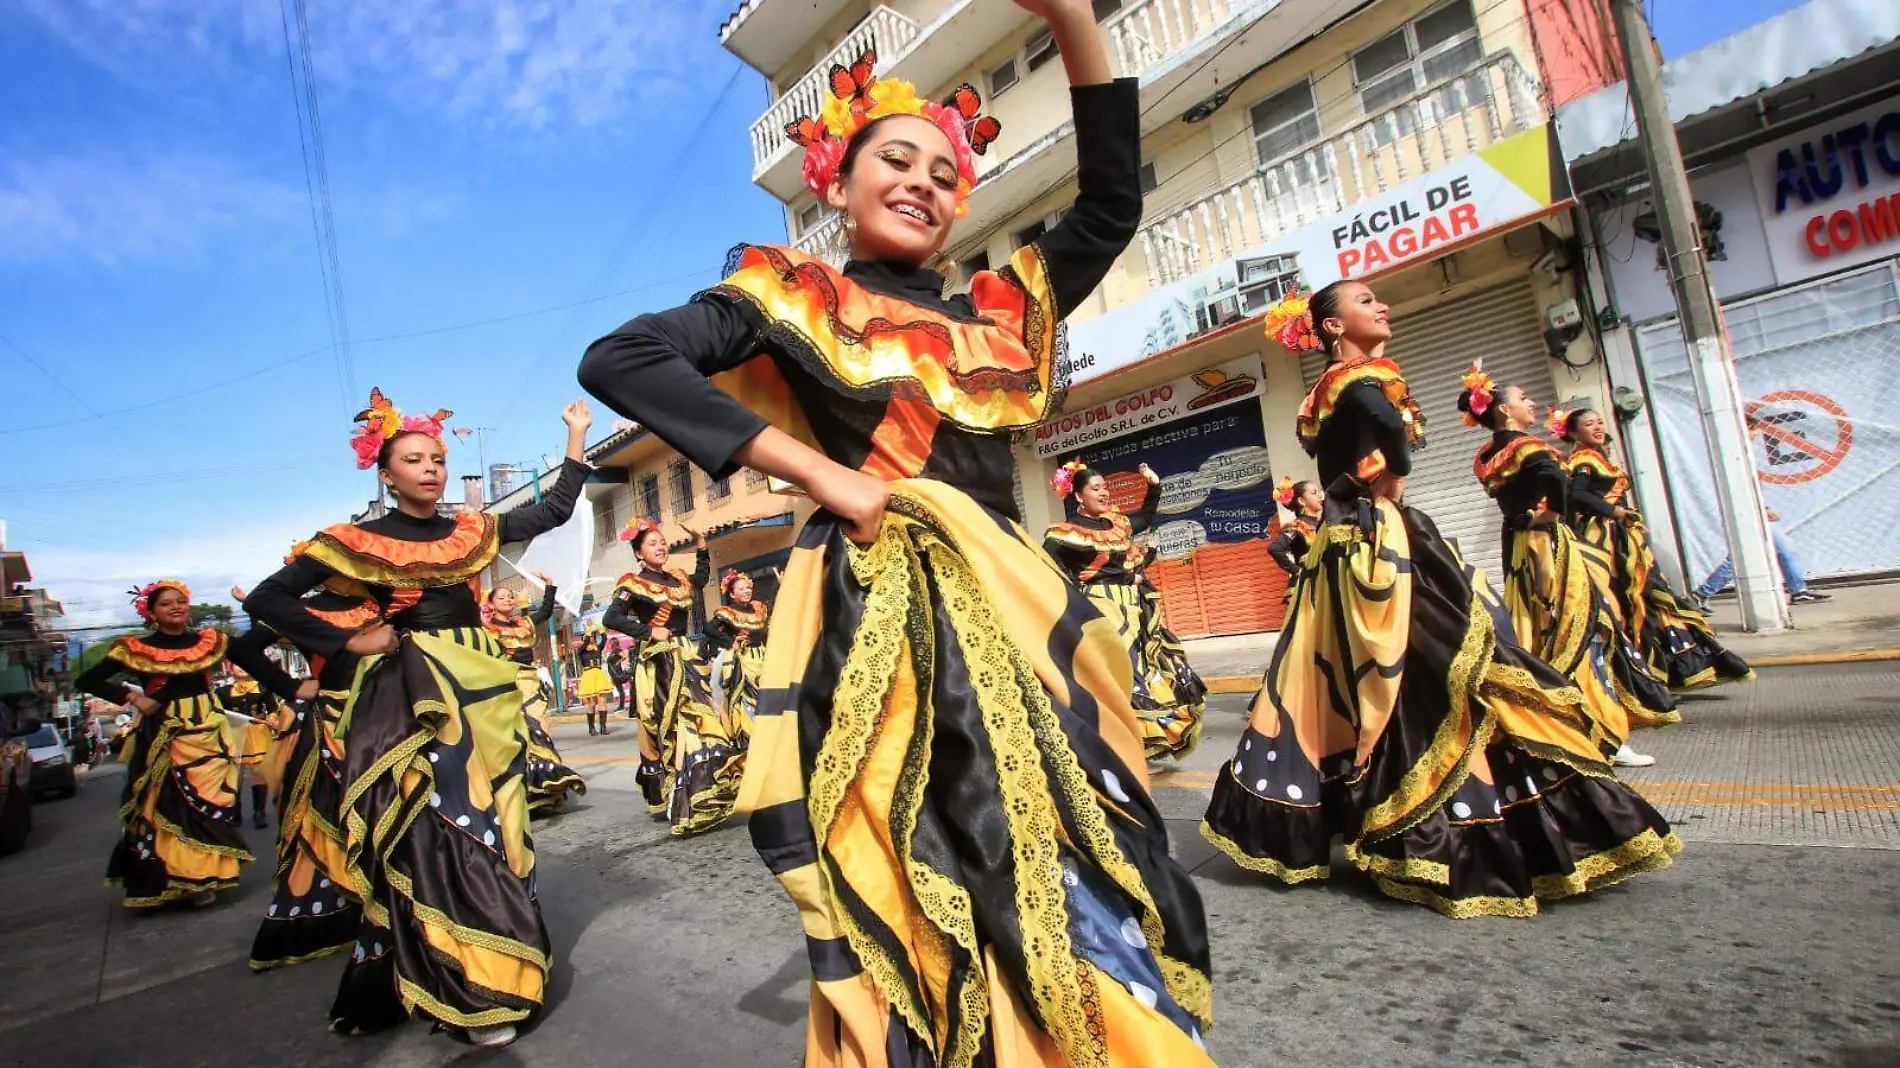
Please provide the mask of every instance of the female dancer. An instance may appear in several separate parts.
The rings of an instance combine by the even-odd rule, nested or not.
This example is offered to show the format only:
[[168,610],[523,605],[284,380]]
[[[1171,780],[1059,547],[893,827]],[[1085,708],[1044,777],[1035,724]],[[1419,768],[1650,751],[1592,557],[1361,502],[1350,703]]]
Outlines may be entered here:
[[1636,792],[1615,781],[1607,758],[1617,743],[1590,722],[1591,709],[1571,682],[1520,647],[1484,578],[1447,545],[1428,516],[1401,503],[1412,449],[1423,444],[1423,419],[1397,366],[1382,353],[1391,336],[1386,308],[1362,282],[1341,281],[1275,309],[1268,322],[1290,350],[1323,349],[1330,361],[1299,412],[1297,430],[1327,490],[1317,542],[1235,758],[1222,766],[1203,828],[1207,838],[1242,865],[1292,884],[1328,875],[1331,838],[1343,834],[1348,859],[1389,896],[1426,905],[1448,916],[1534,915],[1541,901],[1583,893],[1667,864],[1680,845],[1664,821]]
[[695,540],[696,567],[691,577],[665,566],[671,550],[656,520],[634,520],[623,532],[641,563],[640,570],[621,576],[603,620],[605,626],[630,636],[636,641],[633,687],[641,763],[635,775],[653,815],[669,819],[673,835],[684,836],[713,828],[730,815],[737,797],[743,753],[713,709],[707,668],[696,647],[684,638],[694,607],[709,577],[710,563],[702,533],[681,525]]
[[[503,655],[516,665],[515,684],[521,696],[528,737],[526,780],[530,815],[557,810],[565,801],[569,790],[583,794],[587,791],[583,777],[564,764],[552,740],[547,705],[534,659],[538,627],[553,617],[556,590],[549,576],[536,572],[545,589],[541,603],[530,615],[520,614],[520,598],[512,588],[498,587],[489,593],[486,604],[485,625],[502,647]],[[593,712],[587,713],[592,732]]]
[[1094,607],[1015,521],[1010,435],[1048,417],[1059,391],[1058,324],[1099,284],[1140,220],[1138,86],[1112,80],[1089,0],[1017,0],[1050,24],[1073,89],[1078,195],[1071,212],[998,271],[978,273],[968,294],[944,298],[935,258],[976,178],[969,129],[986,145],[998,131],[966,86],[946,106],[923,102],[906,83],[876,78],[799,125],[809,184],[846,218],[854,256],[843,272],[784,248],[744,247],[728,279],[683,307],[639,318],[590,347],[579,376],[591,391],[717,475],[745,465],[802,488],[819,506],[794,546],[776,602],[742,802],[760,855],[798,904],[815,973],[805,1063],[1209,1065],[1196,1040],[1211,1007],[1205,924],[1195,887],[1169,856],[1164,822],[1148,791],[1140,722],[1130,704],[1129,656]]
[[1043,548],[1111,621],[1129,654],[1134,683],[1131,699],[1142,724],[1144,746],[1148,759],[1185,758],[1197,745],[1205,712],[1205,687],[1186,664],[1184,651],[1169,661],[1187,671],[1184,680],[1164,668],[1152,654],[1165,651],[1160,611],[1150,612],[1142,590],[1140,562],[1147,552],[1133,538],[1151,528],[1161,495],[1161,479],[1144,463],[1137,470],[1148,483],[1141,506],[1131,516],[1114,507],[1105,476],[1076,460],[1059,468],[1053,482],[1059,496],[1074,499],[1074,517],[1045,530]]
[[1555,450],[1526,431],[1535,424],[1536,404],[1516,385],[1496,386],[1478,364],[1466,373],[1458,404],[1468,424],[1493,430],[1493,438],[1477,453],[1473,472],[1503,513],[1504,598],[1517,638],[1526,648],[1573,680],[1593,707],[1595,720],[1621,742],[1613,760],[1621,767],[1651,766],[1655,760],[1626,745],[1631,728],[1659,726],[1679,721],[1674,699],[1641,661],[1593,583],[1584,552],[1563,524],[1569,481]]
[[1553,410],[1548,426],[1554,434],[1574,446],[1564,464],[1570,478],[1570,523],[1583,544],[1592,550],[1585,558],[1609,607],[1616,613],[1625,633],[1639,645],[1644,661],[1673,689],[1694,689],[1752,677],[1748,664],[1717,641],[1704,615],[1676,597],[1655,560],[1641,515],[1625,505],[1630,483],[1627,474],[1608,457],[1610,437],[1606,420],[1592,408],[1570,412]]
[[576,657],[581,672],[576,689],[576,697],[583,705],[591,735],[595,732],[595,725],[598,718],[599,734],[607,734],[608,711],[607,702],[613,697],[615,688],[609,674],[605,669],[606,641],[604,633],[596,626],[590,624],[582,637]]
[[[352,442],[360,466],[375,466],[397,509],[367,522],[326,527],[297,560],[256,586],[245,610],[303,648],[329,658],[345,651],[366,659],[355,677],[347,711],[346,861],[352,885],[363,900],[363,925],[331,1014],[331,1029],[355,1034],[392,1026],[418,1011],[480,1046],[506,1045],[541,1004],[552,959],[535,892],[525,778],[527,738],[515,668],[482,622],[474,584],[504,542],[527,541],[566,522],[585,482],[584,435],[592,420],[584,402],[566,408],[567,455],[558,480],[541,502],[499,516],[471,511],[447,518],[436,511],[447,475],[441,422],[449,413],[404,418],[378,390]],[[359,583],[383,610],[381,621],[355,632],[325,622],[299,600],[304,593],[336,577]]]
[[[212,674],[225,660],[242,667],[271,692],[291,700],[300,696],[300,685],[262,654],[271,636],[254,632],[232,641],[216,629],[189,630],[191,591],[182,581],[167,578],[133,592],[135,611],[152,628],[146,635],[115,638],[104,656],[74,682],[78,690],[137,711],[120,756],[127,768],[120,811],[123,833],[108,862],[107,880],[123,886],[125,906],[145,909],[185,898],[198,907],[213,904],[217,891],[237,886],[241,864],[253,859],[239,830],[239,761],[245,751],[245,730],[227,717],[212,687]],[[136,679],[139,690],[114,681],[122,675]]]
[[1294,518],[1283,525],[1268,546],[1269,554],[1287,575],[1286,600],[1291,603],[1297,583],[1304,570],[1304,562],[1323,518],[1323,509],[1326,498],[1324,487],[1317,481],[1285,478],[1276,486],[1275,499],[1280,506],[1294,512]]
[[703,657],[709,664],[720,651],[726,652],[727,659],[719,681],[723,695],[722,717],[736,749],[746,748],[758,702],[760,672],[764,662],[769,616],[768,606],[754,599],[753,579],[742,573],[729,569],[721,578],[722,603],[706,625],[706,645]]

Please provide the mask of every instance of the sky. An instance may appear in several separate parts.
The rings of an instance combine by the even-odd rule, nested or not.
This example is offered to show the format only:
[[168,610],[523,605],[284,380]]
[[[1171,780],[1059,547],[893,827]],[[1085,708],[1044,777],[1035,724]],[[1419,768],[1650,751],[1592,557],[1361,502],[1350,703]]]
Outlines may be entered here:
[[[273,571],[290,543],[364,508],[374,479],[354,468],[347,435],[373,384],[407,410],[454,409],[453,426],[492,428],[480,451],[491,464],[560,455],[560,406],[580,395],[572,373],[587,343],[638,313],[675,305],[717,278],[726,250],[739,241],[784,239],[779,204],[752,184],[748,129],[769,103],[764,79],[718,47],[717,28],[736,0],[305,0],[348,349],[333,344],[292,71],[302,69],[292,0],[7,0],[0,11],[0,315],[0,508],[9,548],[27,551],[37,582],[65,602],[74,628],[128,620],[126,589],[162,576],[183,576],[206,601]],[[1652,16],[1666,55],[1680,55],[1792,6],[1796,0],[1653,0]],[[474,439],[451,440],[456,476],[480,471]],[[616,418],[596,405],[595,441]]]

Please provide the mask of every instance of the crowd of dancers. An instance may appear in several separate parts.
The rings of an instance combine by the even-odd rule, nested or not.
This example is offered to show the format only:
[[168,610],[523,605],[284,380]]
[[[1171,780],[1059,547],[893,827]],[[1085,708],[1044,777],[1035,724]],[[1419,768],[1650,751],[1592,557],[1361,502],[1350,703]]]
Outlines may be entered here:
[[[678,308],[642,315],[588,348],[578,372],[585,389],[719,479],[747,466],[808,493],[817,508],[798,536],[768,612],[747,576],[728,571],[697,640],[687,632],[713,577],[703,537],[688,528],[693,570],[670,567],[675,546],[651,519],[623,530],[638,565],[617,581],[602,624],[633,642],[623,668],[597,632],[583,638],[578,695],[595,734],[623,677],[635,723],[638,787],[651,813],[685,836],[744,813],[763,862],[797,904],[813,972],[805,1061],[810,1066],[978,1064],[1203,1065],[1213,1000],[1206,919],[1150,791],[1151,762],[1186,758],[1202,736],[1207,690],[1165,621],[1145,539],[1162,495],[1153,471],[1132,514],[1113,507],[1107,473],[1071,461],[1055,481],[1072,514],[1037,537],[1023,529],[1013,496],[1011,435],[1036,426],[1060,403],[1059,328],[1127,246],[1141,217],[1138,88],[1112,77],[1087,0],[1017,0],[1049,23],[1072,86],[1078,197],[1060,223],[951,297],[933,269],[996,127],[968,86],[941,104],[890,78],[839,78],[823,113],[793,125],[811,188],[844,217],[854,256],[841,270],[783,247],[742,246],[723,281]],[[1327,361],[1296,426],[1317,478],[1282,481],[1271,556],[1288,573],[1287,620],[1234,755],[1222,763],[1201,833],[1242,866],[1292,884],[1329,874],[1335,847],[1386,894],[1454,916],[1519,915],[1668,864],[1680,841],[1614,768],[1644,762],[1629,733],[1678,719],[1673,692],[1748,675],[1662,577],[1598,412],[1553,412],[1545,440],[1531,395],[1474,367],[1458,385],[1467,422],[1492,431],[1473,468],[1505,519],[1498,589],[1404,495],[1426,425],[1403,372],[1388,356],[1388,311],[1369,286],[1348,280],[1274,309],[1268,335]],[[137,709],[112,876],[132,907],[214,900],[250,858],[238,829],[240,768],[272,766],[281,822],[272,891],[251,956],[260,971],[340,950],[350,954],[330,1017],[335,1031],[373,1032],[419,1014],[475,1045],[503,1046],[541,1011],[553,959],[537,896],[530,817],[587,788],[556,749],[533,653],[556,604],[547,580],[538,605],[478,584],[503,543],[523,543],[566,522],[585,482],[586,405],[566,408],[566,459],[544,499],[506,514],[437,514],[448,472],[442,412],[406,416],[379,392],[359,418],[352,446],[396,503],[384,517],[322,529],[242,599],[255,627],[239,638],[189,628],[190,590],[169,580],[137,592],[148,635],[118,639],[81,688]],[[226,660],[291,711],[251,731],[242,698],[211,681]],[[293,679],[264,652],[279,640],[303,652],[313,677]]]

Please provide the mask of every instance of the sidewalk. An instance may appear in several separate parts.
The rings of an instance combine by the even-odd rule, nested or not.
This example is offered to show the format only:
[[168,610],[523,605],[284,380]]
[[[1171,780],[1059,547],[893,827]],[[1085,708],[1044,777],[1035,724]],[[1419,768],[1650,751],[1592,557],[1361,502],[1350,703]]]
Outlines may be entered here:
[[[1829,602],[1794,606],[1792,628],[1773,634],[1751,634],[1742,631],[1737,603],[1732,595],[1714,601],[1713,620],[1722,643],[1756,667],[1900,659],[1900,581],[1891,579],[1819,588],[1833,597]],[[1256,689],[1272,655],[1277,632],[1192,639],[1183,641],[1190,661],[1215,693],[1251,693]]]

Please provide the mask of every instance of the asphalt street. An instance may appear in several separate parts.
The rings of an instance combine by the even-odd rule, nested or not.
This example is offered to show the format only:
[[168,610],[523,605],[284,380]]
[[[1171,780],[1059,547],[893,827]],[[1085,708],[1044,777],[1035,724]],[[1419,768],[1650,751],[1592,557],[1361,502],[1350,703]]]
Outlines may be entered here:
[[[1240,870],[1203,843],[1195,829],[1217,766],[1233,753],[1245,698],[1217,697],[1201,752],[1154,782],[1181,860],[1193,870],[1206,904],[1216,957],[1216,1024],[1207,1045],[1221,1065],[1840,1066],[1900,1066],[1900,663],[1763,670],[1756,682],[1689,699],[1683,725],[1638,739],[1660,762],[1633,779],[1676,824],[1688,847],[1674,867],[1590,898],[1556,904],[1535,920],[1454,920],[1382,898],[1354,875],[1287,890]],[[254,976],[244,962],[267,893],[268,865],[247,867],[241,888],[210,910],[132,913],[100,879],[115,830],[116,768],[89,778],[77,799],[37,805],[35,834],[24,853],[0,861],[0,1065],[124,1066],[535,1065],[794,1066],[801,1058],[807,967],[795,913],[752,853],[743,825],[679,842],[646,815],[633,788],[633,730],[624,721],[610,738],[590,738],[579,725],[561,725],[556,739],[591,787],[567,812],[536,823],[542,901],[558,958],[548,1013],[538,1028],[502,1053],[478,1052],[414,1025],[368,1039],[330,1036],[323,1027],[341,963],[337,958]],[[267,857],[270,832],[250,831],[254,850]]]

